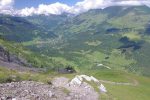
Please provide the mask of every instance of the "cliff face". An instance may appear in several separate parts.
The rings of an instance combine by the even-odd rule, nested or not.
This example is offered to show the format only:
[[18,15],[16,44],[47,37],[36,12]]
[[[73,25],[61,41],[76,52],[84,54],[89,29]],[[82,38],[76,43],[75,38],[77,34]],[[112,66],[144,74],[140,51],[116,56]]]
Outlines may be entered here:
[[26,66],[24,65],[28,65],[27,61],[24,59],[13,54],[12,54],[2,46],[0,46],[0,60],[4,61],[5,62],[11,62],[21,65]]

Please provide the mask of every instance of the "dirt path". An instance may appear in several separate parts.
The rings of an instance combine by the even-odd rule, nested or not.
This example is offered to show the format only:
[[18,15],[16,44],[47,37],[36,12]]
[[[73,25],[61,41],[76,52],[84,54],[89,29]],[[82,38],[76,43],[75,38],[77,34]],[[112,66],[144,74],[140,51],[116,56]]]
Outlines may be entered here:
[[114,85],[127,85],[136,86],[140,83],[137,82],[139,81],[133,80],[133,83],[127,83],[119,82],[115,82],[103,80],[98,80],[102,83],[106,83]]

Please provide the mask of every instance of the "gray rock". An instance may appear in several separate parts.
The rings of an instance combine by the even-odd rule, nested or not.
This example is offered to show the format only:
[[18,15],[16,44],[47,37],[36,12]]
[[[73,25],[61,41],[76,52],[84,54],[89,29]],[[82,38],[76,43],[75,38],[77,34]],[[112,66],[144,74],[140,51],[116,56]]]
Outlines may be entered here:
[[50,85],[45,84],[38,82],[28,81],[24,81],[22,82],[14,82],[10,83],[0,84],[1,88],[0,86],[0,100],[65,100],[66,97],[68,97],[63,91],[63,90],[59,88],[55,88],[55,89]]
[[25,66],[24,65],[31,67],[31,64],[28,63],[27,60],[17,55],[10,53],[7,49],[2,46],[0,46],[0,60],[7,62],[11,62],[21,65]]

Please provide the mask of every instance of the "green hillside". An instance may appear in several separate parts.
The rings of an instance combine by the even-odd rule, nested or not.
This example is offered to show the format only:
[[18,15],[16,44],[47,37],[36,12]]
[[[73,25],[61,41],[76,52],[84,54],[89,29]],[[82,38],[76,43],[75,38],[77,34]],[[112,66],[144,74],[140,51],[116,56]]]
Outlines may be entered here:
[[0,40],[0,44],[1,48],[4,48],[5,50],[5,52],[9,52],[10,57],[12,55],[13,57],[13,55],[19,59],[24,59],[25,61],[23,65],[24,66],[29,67],[42,68],[46,68],[50,70],[54,69],[54,66],[57,65],[57,62],[53,61],[50,57],[43,55],[40,54],[35,52],[35,53],[26,48],[20,44],[18,43],[8,41],[1,39]]
[[[80,14],[76,16],[70,16],[66,14],[58,15],[49,15],[51,16],[38,15],[27,17],[18,17],[6,15],[0,15],[0,37],[8,41],[14,42],[15,45],[20,45],[23,47],[30,49],[30,51],[44,57],[36,61],[41,64],[34,64],[38,67],[49,67],[46,62],[43,62],[43,58],[46,61],[47,58],[54,62],[52,66],[56,69],[59,67],[63,67],[71,66],[79,71],[87,69],[93,70],[97,69],[99,70],[108,68],[118,70],[123,70],[146,76],[150,76],[150,69],[149,65],[150,57],[150,34],[149,36],[150,28],[149,20],[150,14],[150,8],[145,6],[131,7],[120,7],[118,6],[114,7],[110,7],[103,9],[99,9],[91,10],[87,12]],[[32,55],[25,58],[30,59],[34,59]],[[60,63],[56,65],[55,61]],[[98,66],[102,64],[104,66]],[[35,62],[29,61],[33,63]]]
[[[101,10],[102,9],[93,10],[83,13],[77,16],[73,16],[69,18],[62,21],[55,27],[56,24],[54,24],[55,29],[50,24],[45,23],[47,22],[41,21],[52,31],[59,36],[54,39],[41,40],[37,39],[31,41],[23,42],[22,44],[27,47],[34,51],[39,52],[44,55],[47,55],[58,61],[62,62],[65,65],[69,65],[77,67],[81,70],[90,69],[106,69],[102,66],[100,67],[96,65],[101,64],[108,66],[112,69],[124,70],[142,75],[150,76],[150,69],[149,65],[150,57],[149,49],[150,43],[149,29],[150,13],[149,8],[145,6],[139,7],[109,7],[105,9]],[[33,19],[34,23],[39,22],[34,20]]]
[[0,35],[4,38],[8,40],[18,42],[27,41],[31,41],[38,38],[39,39],[43,38],[41,39],[54,38],[58,36],[56,35],[54,35],[56,34],[52,32],[47,30],[41,26],[40,26],[37,24],[32,23],[23,18],[14,16],[4,15],[0,15]]

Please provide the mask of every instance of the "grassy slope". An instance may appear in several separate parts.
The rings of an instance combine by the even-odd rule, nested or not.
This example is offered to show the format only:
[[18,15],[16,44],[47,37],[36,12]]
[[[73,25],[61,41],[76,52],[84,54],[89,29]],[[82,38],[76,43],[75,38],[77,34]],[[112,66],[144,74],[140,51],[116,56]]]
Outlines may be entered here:
[[98,70],[100,71],[96,70],[91,70],[89,71],[85,71],[82,73],[86,73],[88,75],[92,75],[101,80],[105,80],[113,82],[130,83],[135,84],[135,86],[127,85],[117,85],[109,83],[103,83],[106,88],[108,91],[107,95],[102,93],[100,99],[101,100],[149,100],[150,96],[149,94],[150,92],[150,87],[149,89],[150,83],[150,78],[145,77],[141,76],[137,76],[130,73],[123,72],[118,70],[119,71],[115,70]]
[[130,76],[130,78],[132,77],[134,79],[138,81],[138,85],[136,86],[129,86],[115,85],[105,84],[105,85],[107,88],[109,92],[109,96],[110,95],[114,98],[116,99],[114,100],[149,100],[150,96],[149,95],[150,91],[149,87],[150,83],[150,79],[149,78],[134,76]]
[[40,55],[39,53],[35,53],[24,47],[20,44],[16,43],[18,44],[12,42],[6,41],[2,39],[0,39],[0,45],[3,47],[12,54],[17,55],[15,56],[20,57],[26,59],[28,63],[32,65],[34,67],[42,67],[40,68],[45,67],[49,67],[49,69],[52,69],[53,63],[55,63],[55,61],[52,61],[50,57]]

